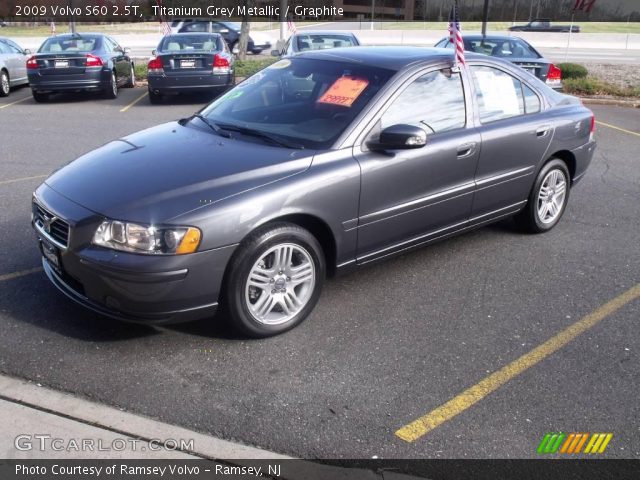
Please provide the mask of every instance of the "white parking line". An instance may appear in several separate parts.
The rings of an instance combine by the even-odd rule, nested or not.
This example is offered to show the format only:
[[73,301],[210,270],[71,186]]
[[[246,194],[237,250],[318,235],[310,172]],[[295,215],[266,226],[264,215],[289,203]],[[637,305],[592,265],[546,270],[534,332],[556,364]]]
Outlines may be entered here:
[[140,96],[129,104],[121,109],[120,112],[125,112],[137,103],[148,95],[148,92],[146,92]]
[[0,110],[16,104],[20,103],[29,99],[33,97],[29,96],[28,96],[26,97],[21,99],[10,103],[6,104],[0,106]]

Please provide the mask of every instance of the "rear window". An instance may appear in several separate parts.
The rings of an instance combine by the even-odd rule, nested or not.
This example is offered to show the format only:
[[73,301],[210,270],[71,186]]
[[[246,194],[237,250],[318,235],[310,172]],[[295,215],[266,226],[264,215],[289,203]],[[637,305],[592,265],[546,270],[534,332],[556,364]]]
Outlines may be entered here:
[[168,36],[163,39],[158,50],[165,52],[179,52],[202,51],[213,51],[222,50],[222,45],[219,37],[211,35],[176,35],[172,36]]
[[47,39],[43,44],[38,51],[40,53],[59,53],[90,52],[96,50],[100,45],[99,37],[52,37]]
[[297,37],[297,45],[299,51],[317,50],[333,48],[356,46],[356,44],[353,37],[345,35],[311,35],[302,35]]
[[479,53],[496,57],[509,58],[526,58],[537,59],[541,57],[530,45],[518,39],[499,40],[493,39],[485,39],[481,40],[465,40],[465,49],[472,52]]

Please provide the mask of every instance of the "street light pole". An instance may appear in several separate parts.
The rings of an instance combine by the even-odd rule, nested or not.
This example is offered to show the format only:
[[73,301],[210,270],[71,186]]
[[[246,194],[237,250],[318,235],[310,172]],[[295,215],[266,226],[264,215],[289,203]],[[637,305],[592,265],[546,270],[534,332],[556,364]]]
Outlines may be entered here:
[[[75,16],[72,14],[71,19],[69,22],[69,26],[72,34],[75,34],[76,32]],[[73,0],[68,0],[69,12],[73,12],[73,8],[72,3],[73,5]]]
[[484,0],[483,14],[482,33],[483,37],[486,36],[489,11],[489,4],[490,0]]

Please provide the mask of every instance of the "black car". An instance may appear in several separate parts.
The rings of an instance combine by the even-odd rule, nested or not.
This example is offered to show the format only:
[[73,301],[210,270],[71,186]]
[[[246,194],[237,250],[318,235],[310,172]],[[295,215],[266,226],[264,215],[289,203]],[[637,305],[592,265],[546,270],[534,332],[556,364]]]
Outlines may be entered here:
[[[240,36],[241,25],[235,22],[217,21],[191,20],[184,20],[182,21],[174,21],[171,28],[173,33],[192,33],[201,32],[218,33],[223,37],[232,52],[236,53]],[[254,54],[259,54],[264,50],[270,50],[272,45],[270,37],[263,32],[251,31],[246,50]]]
[[148,90],[151,103],[158,103],[165,94],[204,92],[220,93],[235,83],[234,58],[222,36],[217,34],[201,33],[188,34],[184,33],[164,36],[154,53],[155,57],[148,62]]
[[550,19],[543,19],[537,18],[524,25],[516,25],[509,27],[509,31],[538,32],[561,32],[566,33],[570,32],[575,33],[580,33],[580,26],[576,25],[556,25],[552,24]]
[[585,174],[595,151],[593,114],[576,98],[558,93],[514,65],[489,56],[468,54],[466,69],[453,69],[453,52],[443,49],[379,47],[359,47],[307,52],[279,61],[254,75],[189,118],[173,121],[112,141],[57,170],[33,194],[32,213],[46,275],[67,296],[93,310],[117,319],[156,323],[211,317],[221,302],[236,326],[249,336],[271,336],[296,326],[310,314],[319,298],[326,275],[342,272],[512,216],[527,231],[541,233],[551,230],[562,218],[572,189]]
[[338,31],[308,31],[294,34],[289,38],[281,51],[275,50],[270,51],[272,56],[287,57],[292,56],[305,51],[316,50],[327,50],[325,49],[359,46],[360,42],[354,34],[350,32]]
[[118,87],[135,87],[134,63],[128,54],[130,50],[122,48],[111,36],[94,33],[75,33],[54,36],[47,38],[35,54],[27,60],[27,72],[34,99],[38,102],[46,101],[52,93],[80,91],[101,91],[107,99],[117,98]]
[[[562,90],[562,71],[549,60],[543,57],[536,49],[523,39],[511,36],[487,35],[464,35],[463,40],[466,51],[488,55],[504,59],[521,67],[537,77],[552,88],[558,90]],[[442,48],[454,48],[449,38],[443,38],[434,46]]]

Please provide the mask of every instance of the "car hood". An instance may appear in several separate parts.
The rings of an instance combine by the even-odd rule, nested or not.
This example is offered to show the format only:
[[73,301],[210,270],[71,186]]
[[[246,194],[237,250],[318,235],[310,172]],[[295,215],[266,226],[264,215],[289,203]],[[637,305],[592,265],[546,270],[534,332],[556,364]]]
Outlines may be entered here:
[[145,223],[157,223],[166,222],[181,214],[301,172],[310,166],[313,156],[313,151],[281,148],[263,144],[225,138],[193,126],[184,126],[177,122],[171,122],[139,132],[109,143],[84,155],[52,174],[45,182],[51,188],[76,203],[108,218]]

